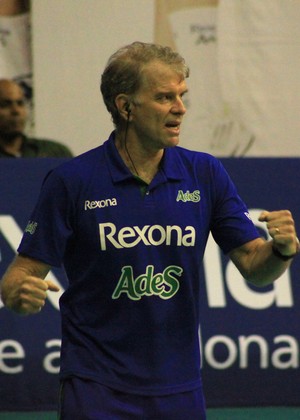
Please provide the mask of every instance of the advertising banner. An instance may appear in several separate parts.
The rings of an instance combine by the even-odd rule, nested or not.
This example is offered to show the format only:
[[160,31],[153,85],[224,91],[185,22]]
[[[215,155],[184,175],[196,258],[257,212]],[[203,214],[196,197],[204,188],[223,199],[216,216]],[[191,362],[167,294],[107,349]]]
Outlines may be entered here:
[[[201,302],[201,324],[199,334],[202,350],[202,368],[205,392],[208,407],[236,406],[299,405],[300,377],[299,373],[300,307],[300,257],[295,259],[290,269],[274,285],[259,289],[247,284],[234,266],[210,238],[204,260]],[[23,317],[12,313],[0,304],[0,411],[11,410],[56,410],[59,388],[58,382],[60,341],[60,318],[58,300],[67,283],[63,270],[55,269],[47,275],[61,286],[61,294],[51,293],[43,310],[38,315]],[[300,230],[300,192],[298,172],[300,160],[296,158],[278,159],[223,158],[222,162],[230,174],[249,209],[251,217],[263,236],[267,235],[265,225],[257,221],[261,210],[289,209],[293,212],[296,224]],[[50,169],[61,163],[64,159],[2,159],[0,177],[0,275],[2,275],[15,254],[31,211],[36,201],[43,178]]]

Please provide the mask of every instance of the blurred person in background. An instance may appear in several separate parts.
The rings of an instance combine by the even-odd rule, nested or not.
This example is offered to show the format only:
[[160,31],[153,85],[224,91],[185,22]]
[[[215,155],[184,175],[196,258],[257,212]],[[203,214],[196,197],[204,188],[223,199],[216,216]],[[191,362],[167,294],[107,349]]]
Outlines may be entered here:
[[74,156],[68,147],[58,142],[51,140],[28,137],[24,133],[28,116],[28,109],[24,92],[20,85],[13,81],[8,79],[0,79],[0,158],[37,157],[50,157],[65,158]]

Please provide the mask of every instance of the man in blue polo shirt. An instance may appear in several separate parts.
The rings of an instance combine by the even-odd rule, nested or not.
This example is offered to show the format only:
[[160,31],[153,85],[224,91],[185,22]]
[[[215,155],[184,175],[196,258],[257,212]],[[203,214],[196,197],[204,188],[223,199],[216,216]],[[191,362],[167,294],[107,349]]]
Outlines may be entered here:
[[70,284],[61,299],[62,330],[60,419],[205,419],[205,407],[200,373],[199,324],[199,301],[202,259],[210,231],[224,253],[228,254],[246,279],[260,286],[271,283],[286,270],[299,248],[292,216],[288,210],[262,213],[260,220],[265,221],[272,240],[267,242],[259,236],[230,178],[218,160],[207,154],[189,151],[178,146],[181,122],[186,111],[183,98],[187,90],[188,67],[181,56],[170,49],[156,45],[136,42],[119,50],[110,58],[102,76],[101,91],[116,128],[104,144],[63,164],[48,174],[18,250],[19,254],[5,274],[2,285],[2,297],[6,306],[22,314],[32,314],[40,311],[45,302],[47,290],[58,290],[52,282],[43,280],[51,267],[64,265]]

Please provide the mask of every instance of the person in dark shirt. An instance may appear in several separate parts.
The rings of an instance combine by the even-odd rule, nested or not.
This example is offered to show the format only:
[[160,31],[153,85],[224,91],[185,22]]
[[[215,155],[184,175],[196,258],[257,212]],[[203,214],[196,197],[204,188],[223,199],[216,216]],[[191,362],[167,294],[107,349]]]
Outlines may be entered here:
[[15,158],[20,157],[24,158],[41,157],[72,157],[73,155],[68,147],[58,142],[51,140],[32,138],[25,136],[24,131],[28,115],[25,96],[21,87],[14,81],[6,79],[0,79],[0,158]]

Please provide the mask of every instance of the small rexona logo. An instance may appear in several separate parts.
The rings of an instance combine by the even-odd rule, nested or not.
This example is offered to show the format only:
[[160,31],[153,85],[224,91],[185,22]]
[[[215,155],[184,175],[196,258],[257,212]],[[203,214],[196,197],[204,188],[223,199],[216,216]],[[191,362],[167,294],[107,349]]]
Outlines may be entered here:
[[195,202],[199,202],[201,198],[200,195],[200,191],[198,190],[191,192],[188,189],[185,193],[181,190],[179,190],[178,193],[176,200],[178,203],[178,201],[189,202],[187,201]]
[[117,199],[115,198],[107,198],[109,199],[104,199],[96,201],[96,200],[94,201],[86,200],[84,204],[84,210],[85,210],[108,207],[113,206],[117,206]]
[[26,232],[31,234],[32,236],[35,232],[38,224],[37,222],[29,221],[25,229],[25,234]]

